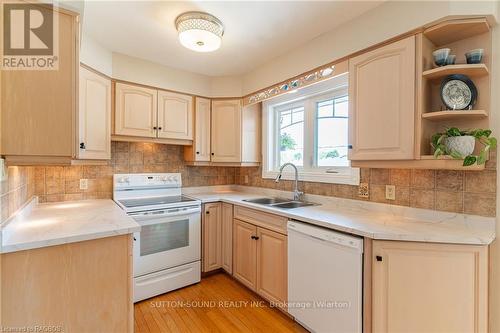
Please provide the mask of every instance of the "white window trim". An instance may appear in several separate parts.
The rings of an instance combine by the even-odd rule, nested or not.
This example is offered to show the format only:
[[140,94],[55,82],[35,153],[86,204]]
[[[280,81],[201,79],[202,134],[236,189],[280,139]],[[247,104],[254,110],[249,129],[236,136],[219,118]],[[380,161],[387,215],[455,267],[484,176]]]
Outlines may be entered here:
[[[277,177],[279,166],[275,165],[275,158],[277,143],[277,138],[275,129],[276,117],[275,109],[282,105],[297,102],[298,105],[301,100],[317,97],[321,99],[332,95],[341,95],[347,91],[347,73],[301,89],[292,95],[288,94],[281,95],[273,99],[263,102],[262,133],[263,137],[262,144],[263,159],[262,168],[262,178],[273,179]],[[340,184],[359,185],[360,179],[360,173],[359,168],[345,167],[319,167],[307,170],[299,166],[299,180],[305,181]],[[295,180],[295,175],[292,168],[286,168],[282,175],[282,179],[291,180]],[[314,152],[309,152],[308,157],[304,151],[304,160],[309,158],[314,165]],[[316,126],[315,122],[308,121],[305,115],[304,122],[304,126]],[[304,138],[306,146],[311,138]]]

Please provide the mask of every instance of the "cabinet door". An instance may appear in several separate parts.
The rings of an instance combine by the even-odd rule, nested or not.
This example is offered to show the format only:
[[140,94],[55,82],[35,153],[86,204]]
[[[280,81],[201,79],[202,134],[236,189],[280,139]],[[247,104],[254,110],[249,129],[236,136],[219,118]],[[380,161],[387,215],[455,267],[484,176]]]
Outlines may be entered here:
[[157,90],[147,88],[128,84],[116,83],[115,134],[119,135],[132,136],[149,137],[153,138],[157,135],[156,125],[157,127]]
[[178,139],[189,140],[193,139],[193,115],[192,102],[193,98],[192,96],[163,91],[158,91],[158,138]]
[[269,300],[277,302],[286,302],[287,298],[287,236],[262,228],[257,228],[257,234],[258,238],[257,245],[257,292]]
[[221,238],[222,234],[221,213],[221,203],[211,203],[205,205],[203,223],[203,271],[206,272],[216,269],[221,268],[222,262],[222,247],[221,249],[222,242]]
[[212,106],[211,121],[212,125],[211,134],[211,160],[214,162],[241,162],[241,107],[240,100],[221,100],[219,101],[212,101]]
[[210,161],[210,151],[211,129],[211,119],[210,100],[202,98],[196,98],[195,115],[195,139],[194,145],[195,150],[194,161]]
[[[76,135],[75,120],[77,116],[78,74],[79,69],[78,62],[79,39],[78,17],[61,11],[53,11],[54,21],[57,17],[59,27],[57,31],[58,49],[58,70],[1,70],[1,127],[0,131],[2,148],[1,152],[6,155],[29,156],[40,156],[75,157]],[[49,17],[52,13],[49,7],[37,7],[37,10],[51,13],[43,13]]]
[[415,77],[415,36],[404,39],[349,59],[349,136],[351,148],[349,152],[349,160],[401,160],[414,158]]
[[232,253],[233,249],[232,245],[233,231],[233,205],[225,203],[222,203],[222,268],[230,274],[232,274]]
[[386,241],[373,241],[372,278],[372,316],[373,332],[487,332],[488,263],[487,246],[477,246]]
[[234,254],[233,263],[234,263],[233,270],[233,276],[236,278],[252,290],[256,290],[256,259],[257,243],[255,239],[257,230],[256,226],[234,219],[233,224],[233,256]]
[[80,67],[79,102],[79,148],[78,159],[110,159],[111,155],[111,80],[95,73],[83,67]]

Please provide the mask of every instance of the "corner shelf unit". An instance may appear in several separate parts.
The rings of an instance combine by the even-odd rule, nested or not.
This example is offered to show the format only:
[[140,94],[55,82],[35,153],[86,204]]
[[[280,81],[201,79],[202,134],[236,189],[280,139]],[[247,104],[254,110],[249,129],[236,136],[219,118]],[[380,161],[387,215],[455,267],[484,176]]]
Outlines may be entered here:
[[484,119],[488,117],[488,113],[484,110],[448,110],[444,111],[437,111],[425,113],[422,114],[422,118],[431,121],[444,121],[465,120]]
[[448,65],[427,70],[422,73],[422,76],[427,79],[440,79],[445,77],[449,75],[457,74],[461,74],[466,75],[470,77],[480,77],[484,76],[489,75],[489,70],[485,64],[457,64],[453,65]]
[[[462,160],[456,160],[446,156],[435,159],[430,142],[432,135],[443,130],[448,127],[457,127],[462,129],[481,128],[489,128],[490,92],[490,80],[489,69],[491,65],[491,30],[486,18],[473,18],[444,21],[426,29],[422,33],[417,35],[416,59],[417,63],[417,92],[416,143],[415,152],[417,161],[415,165],[422,164],[433,168],[463,170],[484,170],[484,165],[478,166],[462,167]],[[473,110],[447,110],[441,101],[440,92],[441,79],[453,74],[462,74],[468,76],[474,83],[478,91],[478,97]],[[439,67],[435,66],[432,54],[433,51],[440,48],[451,48],[451,54],[456,55],[456,64]],[[466,64],[465,53],[476,48],[484,48],[482,64]]]

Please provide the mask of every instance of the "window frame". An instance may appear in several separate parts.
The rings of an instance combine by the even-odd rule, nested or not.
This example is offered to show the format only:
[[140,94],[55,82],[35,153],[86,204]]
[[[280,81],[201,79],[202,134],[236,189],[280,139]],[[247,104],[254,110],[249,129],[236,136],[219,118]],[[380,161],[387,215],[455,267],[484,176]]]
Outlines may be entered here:
[[[299,172],[299,180],[306,181],[341,184],[359,185],[359,168],[354,168],[350,166],[318,166],[317,159],[317,113],[316,102],[348,96],[347,73],[297,91],[274,98],[263,102],[262,133],[263,137],[262,144],[263,159],[262,164],[262,178],[273,179],[278,175],[279,166],[279,127],[278,112],[284,110],[303,105],[304,109],[304,147],[303,156],[304,166],[298,166]],[[286,168],[282,175],[282,179],[294,180],[294,169]]]

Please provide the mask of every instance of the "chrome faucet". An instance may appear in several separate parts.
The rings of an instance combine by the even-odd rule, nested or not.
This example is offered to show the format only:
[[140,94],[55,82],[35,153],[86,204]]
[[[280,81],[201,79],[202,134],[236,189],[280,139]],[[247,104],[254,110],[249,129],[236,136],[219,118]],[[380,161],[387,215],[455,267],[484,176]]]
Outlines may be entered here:
[[277,183],[281,180],[283,170],[286,166],[290,166],[294,168],[295,172],[294,194],[294,200],[299,202],[301,197],[304,193],[298,190],[298,170],[296,166],[292,163],[284,163],[280,168],[279,173],[275,180],[276,184]]

